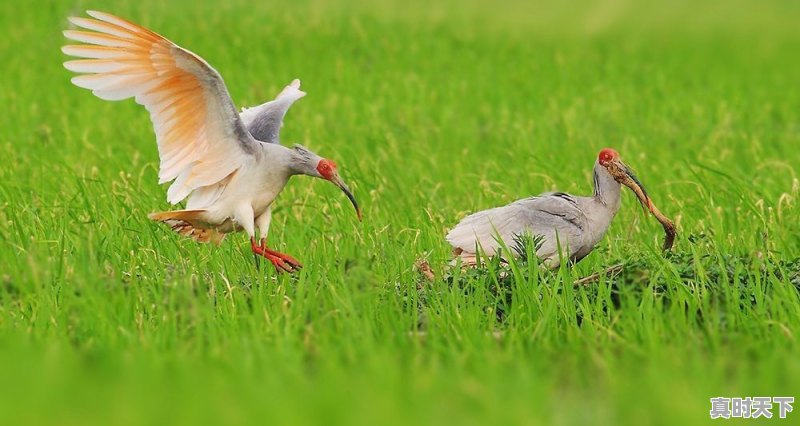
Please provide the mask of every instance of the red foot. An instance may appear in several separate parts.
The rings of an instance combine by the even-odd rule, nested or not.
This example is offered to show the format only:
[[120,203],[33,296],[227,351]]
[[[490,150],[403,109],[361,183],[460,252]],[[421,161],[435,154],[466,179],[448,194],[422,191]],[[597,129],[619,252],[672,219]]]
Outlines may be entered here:
[[270,261],[279,273],[283,271],[291,273],[299,271],[302,267],[302,264],[291,256],[267,248],[266,243],[266,239],[261,239],[261,244],[257,246],[255,239],[251,238],[251,247],[254,253],[263,257]]

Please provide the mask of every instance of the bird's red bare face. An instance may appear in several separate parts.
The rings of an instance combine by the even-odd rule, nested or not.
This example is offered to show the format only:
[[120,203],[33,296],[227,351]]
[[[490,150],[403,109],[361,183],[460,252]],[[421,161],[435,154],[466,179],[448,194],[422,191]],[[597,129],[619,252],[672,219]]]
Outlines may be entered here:
[[636,195],[646,212],[651,202],[644,187],[629,167],[620,161],[618,152],[610,148],[604,148],[598,155],[598,163],[606,169],[616,181],[630,188]]
[[598,161],[601,165],[606,166],[611,162],[619,159],[619,153],[611,148],[603,148],[598,155]]
[[321,177],[331,182],[340,188],[346,195],[354,207],[358,216],[359,220],[361,220],[361,213],[357,202],[349,188],[340,177],[338,173],[336,164],[332,160],[326,159],[322,159],[318,163],[316,170]]
[[316,168],[317,172],[326,180],[332,180],[335,175],[337,175],[337,167],[335,163],[331,160],[325,159],[321,159]]

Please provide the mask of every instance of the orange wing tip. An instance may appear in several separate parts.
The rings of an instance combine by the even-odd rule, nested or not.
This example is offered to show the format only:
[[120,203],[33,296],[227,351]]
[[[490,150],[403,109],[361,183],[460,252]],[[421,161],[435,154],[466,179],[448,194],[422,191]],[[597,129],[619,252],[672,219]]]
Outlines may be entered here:
[[109,13],[93,10],[87,10],[87,14],[92,17],[99,20],[122,28],[133,32],[140,36],[144,36],[148,38],[162,39],[163,37],[154,32],[134,23]]
[[143,42],[133,39],[126,39],[103,33],[89,31],[73,30],[66,30],[62,32],[66,38],[75,41],[100,46],[115,48],[129,48],[146,47]]
[[100,11],[96,10],[86,10],[86,14],[96,19],[106,22],[113,23],[117,23],[114,21],[126,23],[124,19],[110,13]]
[[136,32],[108,23],[92,19],[77,17],[72,17],[68,20],[73,24],[79,27],[90,30],[108,34],[123,38],[130,39],[134,38],[138,36]]
[[79,59],[65,62],[64,67],[69,70],[78,73],[110,73],[124,71],[130,67],[126,64],[118,61],[105,59]]
[[65,54],[75,57],[91,59],[107,59],[122,58],[128,55],[125,51],[122,52],[116,49],[101,46],[89,45],[66,45],[61,47],[61,51]]

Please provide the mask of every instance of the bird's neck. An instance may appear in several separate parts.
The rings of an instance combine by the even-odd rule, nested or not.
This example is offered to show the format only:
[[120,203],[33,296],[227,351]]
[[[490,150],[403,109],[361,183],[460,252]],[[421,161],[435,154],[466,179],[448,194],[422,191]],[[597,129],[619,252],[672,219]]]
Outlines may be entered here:
[[620,204],[620,200],[621,186],[606,169],[599,164],[595,164],[593,172],[594,178],[594,199],[602,206],[610,212],[612,218],[618,209]]
[[287,178],[293,175],[302,173],[299,169],[299,163],[294,150],[278,144],[268,143],[262,143],[262,157],[264,164],[264,168],[273,174],[280,175],[285,175]]
[[290,151],[288,162],[289,171],[291,175],[301,175],[318,176],[315,170],[317,164],[321,158],[312,152],[305,150],[288,149]]

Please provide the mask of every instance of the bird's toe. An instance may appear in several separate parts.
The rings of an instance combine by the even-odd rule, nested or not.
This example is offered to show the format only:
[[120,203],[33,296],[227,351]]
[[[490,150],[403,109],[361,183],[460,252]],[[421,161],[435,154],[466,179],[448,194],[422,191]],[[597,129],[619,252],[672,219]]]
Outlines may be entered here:
[[295,269],[292,265],[288,264],[278,257],[270,256],[268,258],[275,268],[277,272],[286,272],[291,273],[295,271]]

